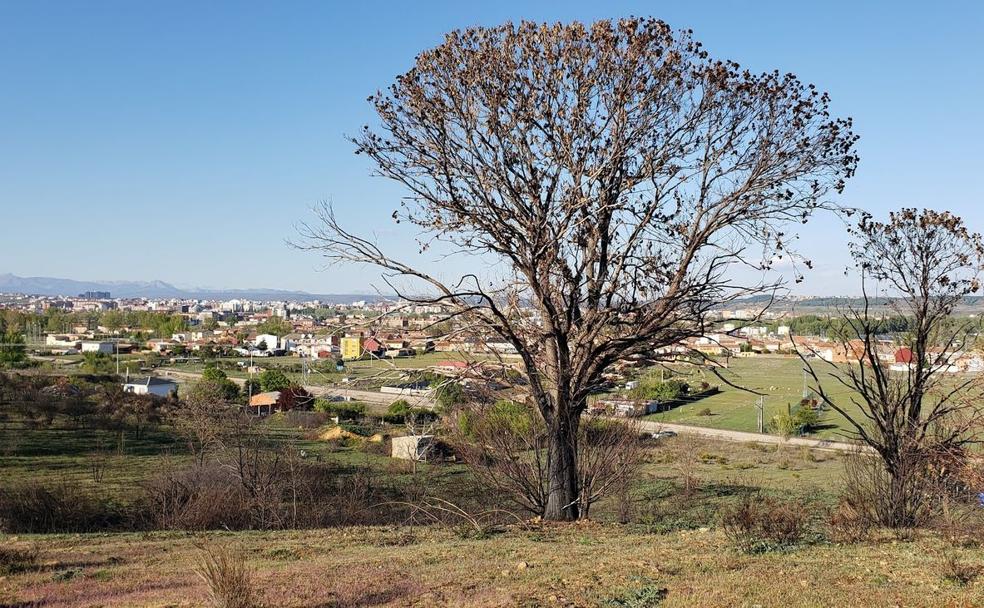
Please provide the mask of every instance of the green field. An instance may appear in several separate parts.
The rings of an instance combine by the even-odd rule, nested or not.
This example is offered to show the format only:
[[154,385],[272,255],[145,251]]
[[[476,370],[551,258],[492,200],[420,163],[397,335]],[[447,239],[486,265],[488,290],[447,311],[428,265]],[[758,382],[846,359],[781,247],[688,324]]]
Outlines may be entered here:
[[[166,466],[181,467],[192,463],[186,442],[166,426],[153,427],[138,434],[131,429],[120,431],[75,426],[65,419],[57,419],[51,426],[38,426],[16,416],[0,417],[0,483],[36,482],[44,484],[69,484],[103,496],[113,497],[125,502],[134,495],[138,485],[159,473]],[[275,442],[291,444],[312,458],[345,467],[368,464],[381,466],[389,461],[388,457],[359,449],[358,445],[345,446],[306,438],[304,429],[290,425],[284,415],[275,415],[266,420],[262,427]]]
[[[785,412],[788,406],[797,404],[803,396],[804,386],[803,362],[797,357],[761,357],[732,358],[728,368],[721,373],[728,381],[740,388],[729,386],[711,373],[680,369],[681,376],[690,383],[704,381],[720,387],[720,393],[679,406],[671,410],[645,417],[651,420],[749,432],[757,432],[757,416],[756,403],[760,393],[764,395],[765,418],[766,424],[775,415]],[[850,426],[838,412],[827,409],[823,414],[821,428],[816,435],[823,438],[843,438]],[[848,391],[829,378],[823,387],[834,397],[848,397]],[[822,379],[830,368],[826,363],[818,362],[815,368]],[[807,391],[814,385],[812,378],[807,378]],[[710,415],[700,415],[704,409],[710,409]]]

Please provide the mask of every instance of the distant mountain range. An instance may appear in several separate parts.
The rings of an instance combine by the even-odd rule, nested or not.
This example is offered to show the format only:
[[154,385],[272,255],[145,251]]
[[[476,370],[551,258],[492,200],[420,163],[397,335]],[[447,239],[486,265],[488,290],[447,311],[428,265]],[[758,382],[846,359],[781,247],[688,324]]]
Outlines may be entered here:
[[22,277],[9,273],[0,275],[0,293],[15,293],[33,295],[62,296],[77,296],[88,291],[109,291],[113,298],[145,298],[158,299],[163,298],[186,299],[239,299],[273,301],[298,301],[319,300],[342,304],[363,300],[378,301],[386,298],[376,295],[354,294],[314,294],[306,292],[263,288],[241,289],[213,289],[197,288],[183,289],[162,281],[84,281],[47,277]]

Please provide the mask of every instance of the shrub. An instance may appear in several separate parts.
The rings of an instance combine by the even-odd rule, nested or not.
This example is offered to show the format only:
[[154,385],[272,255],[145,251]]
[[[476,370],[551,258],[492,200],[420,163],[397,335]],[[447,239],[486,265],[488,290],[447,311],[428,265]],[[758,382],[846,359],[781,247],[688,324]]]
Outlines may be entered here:
[[448,411],[463,400],[464,396],[464,388],[457,382],[451,382],[446,381],[434,388],[436,404],[444,411]]
[[247,566],[243,554],[225,547],[211,547],[203,544],[198,565],[195,570],[196,574],[207,584],[210,603],[216,608],[251,608],[256,605],[251,573]]
[[629,391],[629,396],[634,399],[649,400],[655,400],[661,402],[673,401],[682,398],[688,391],[689,387],[684,381],[677,379],[673,379],[661,381],[652,376],[647,376],[639,381],[639,383],[636,387]]
[[44,486],[38,482],[29,482],[0,488],[0,530],[10,533],[42,533],[87,532],[118,529],[126,524],[126,515],[119,506],[108,500],[82,492],[76,485],[67,482]]
[[241,529],[250,527],[252,513],[241,486],[234,478],[230,471],[222,470],[217,465],[176,471],[166,470],[145,484],[143,497],[137,508],[138,517],[146,528],[164,530],[184,530]]
[[626,589],[615,595],[604,600],[601,605],[606,607],[617,608],[654,608],[662,603],[668,594],[668,588],[648,579],[640,579],[636,587]]
[[39,553],[36,547],[17,547],[11,544],[0,545],[0,577],[26,571],[37,569],[39,565]]
[[772,418],[769,424],[769,431],[782,437],[787,438],[796,435],[800,435],[810,431],[818,425],[820,421],[820,416],[818,412],[811,407],[796,406],[790,412],[778,414]]
[[261,390],[265,392],[272,391],[283,391],[295,385],[282,371],[275,369],[266,370],[259,374],[258,379]]
[[383,419],[387,422],[393,424],[403,424],[412,411],[410,404],[405,400],[400,399],[394,402],[390,405]]
[[860,512],[848,501],[842,499],[831,514],[828,523],[830,537],[834,542],[847,543],[855,543],[864,540],[869,536],[871,529],[871,521],[865,514]]
[[968,563],[960,559],[958,555],[953,551],[949,550],[943,550],[939,556],[938,567],[941,578],[946,581],[950,582],[959,586],[964,586],[974,581],[981,572],[981,567],[975,564]]
[[726,536],[739,551],[746,553],[758,553],[788,548],[800,542],[807,531],[808,518],[803,504],[795,501],[784,501],[760,495],[750,495],[742,498],[736,506],[722,510],[721,524]]
[[[534,515],[542,515],[546,506],[549,489],[547,462],[548,439],[546,425],[538,412],[527,405],[507,400],[501,400],[489,406],[460,411],[450,424],[451,439],[456,453],[471,469],[480,482]],[[578,459],[576,467],[582,483],[578,504],[581,517],[588,517],[591,505],[604,496],[620,494],[636,473],[642,454],[638,424],[630,420],[621,423],[600,419],[585,418],[578,429]]]
[[931,470],[926,460],[919,454],[909,455],[899,463],[894,476],[890,475],[881,458],[860,451],[845,455],[844,500],[872,524],[893,528],[908,528],[921,526],[931,522],[936,513],[936,488],[929,474]]
[[793,436],[797,431],[797,426],[791,414],[783,413],[775,416],[771,419],[768,425],[769,432],[780,436],[786,438]]
[[362,403],[347,401],[335,401],[330,403],[327,411],[330,414],[336,416],[341,420],[356,420],[365,416],[366,412],[366,405]]
[[793,413],[793,418],[800,434],[812,431],[820,422],[820,413],[810,405],[806,406],[798,406]]

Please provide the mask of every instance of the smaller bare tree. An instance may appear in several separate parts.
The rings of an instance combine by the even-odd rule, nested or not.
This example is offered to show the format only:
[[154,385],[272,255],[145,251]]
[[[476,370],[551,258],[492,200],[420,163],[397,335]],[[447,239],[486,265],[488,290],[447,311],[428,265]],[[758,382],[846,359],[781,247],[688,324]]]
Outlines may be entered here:
[[[850,397],[835,396],[820,380],[816,363],[800,351],[822,400],[848,420],[854,434],[880,458],[879,466],[854,459],[847,478],[863,482],[853,486],[868,498],[866,508],[877,523],[893,528],[912,527],[925,520],[927,491],[937,482],[931,479],[932,465],[940,455],[960,453],[979,436],[981,424],[980,400],[984,393],[976,376],[956,374],[958,360],[980,328],[973,318],[957,318],[953,313],[966,297],[979,291],[984,245],[979,234],[969,232],[961,219],[947,212],[904,210],[891,214],[887,222],[876,221],[865,214],[853,230],[852,254],[862,275],[863,305],[845,312],[844,353],[857,360],[843,367],[830,362],[826,376],[849,390]],[[907,318],[910,330],[890,346],[879,339],[882,316],[873,311],[875,306],[884,303],[890,313]],[[872,298],[866,281],[876,281],[883,292],[881,300]]]
[[226,402],[222,387],[215,383],[199,382],[190,392],[186,400],[171,414],[171,422],[180,435],[186,440],[190,452],[194,455],[199,466],[203,466],[209,454],[220,447],[224,433],[226,432],[235,413],[234,407]]
[[681,479],[683,495],[689,497],[693,496],[699,488],[701,481],[697,473],[700,462],[700,454],[704,448],[704,444],[698,435],[690,433],[684,433],[677,438],[670,447],[673,455],[673,467]]

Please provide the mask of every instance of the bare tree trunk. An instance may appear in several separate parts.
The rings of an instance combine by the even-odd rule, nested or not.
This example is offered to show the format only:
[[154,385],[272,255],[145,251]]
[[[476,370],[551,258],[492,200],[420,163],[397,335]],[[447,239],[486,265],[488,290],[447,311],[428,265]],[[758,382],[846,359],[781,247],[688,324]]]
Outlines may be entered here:
[[549,444],[549,488],[548,499],[543,519],[555,521],[571,521],[579,519],[579,495],[577,461],[577,445],[578,417],[562,413],[549,420],[548,440]]

